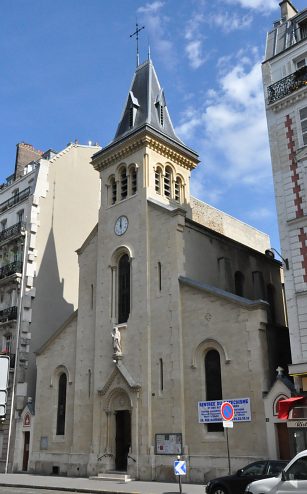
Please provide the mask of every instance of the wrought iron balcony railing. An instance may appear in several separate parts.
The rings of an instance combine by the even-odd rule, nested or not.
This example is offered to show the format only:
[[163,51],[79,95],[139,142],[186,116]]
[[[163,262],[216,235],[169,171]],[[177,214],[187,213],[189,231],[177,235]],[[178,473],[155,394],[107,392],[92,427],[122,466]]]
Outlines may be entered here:
[[295,72],[271,85],[267,87],[268,97],[268,103],[270,104],[275,102],[282,98],[307,85],[307,66],[304,66]]
[[22,191],[17,193],[2,203],[0,205],[0,213],[13,206],[26,198],[30,195],[30,191],[31,191],[30,187],[28,187]]
[[16,320],[17,318],[17,306],[13,306],[2,310],[0,310],[0,323],[7,321]]
[[0,268],[0,279],[2,279],[8,276],[10,276],[17,273],[22,273],[22,269],[23,263],[20,261],[15,261],[11,263],[4,266]]
[[24,222],[20,222],[18,223],[13,225],[0,232],[0,243],[18,235],[23,231],[25,227],[25,223]]

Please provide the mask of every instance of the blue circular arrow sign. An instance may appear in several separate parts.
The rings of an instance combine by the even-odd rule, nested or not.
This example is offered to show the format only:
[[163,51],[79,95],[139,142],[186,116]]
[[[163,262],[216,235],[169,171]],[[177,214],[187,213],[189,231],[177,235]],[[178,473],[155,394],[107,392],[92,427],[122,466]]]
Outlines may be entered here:
[[234,417],[234,409],[233,405],[229,402],[223,402],[221,406],[221,414],[224,421],[232,421]]

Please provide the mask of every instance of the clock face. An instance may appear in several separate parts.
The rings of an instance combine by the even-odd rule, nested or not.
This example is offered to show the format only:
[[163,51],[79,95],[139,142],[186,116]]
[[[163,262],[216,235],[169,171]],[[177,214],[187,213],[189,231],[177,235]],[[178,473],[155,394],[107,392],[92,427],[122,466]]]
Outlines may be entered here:
[[124,234],[127,230],[128,226],[128,218],[125,216],[121,216],[116,220],[114,229],[115,233],[115,234],[119,236]]

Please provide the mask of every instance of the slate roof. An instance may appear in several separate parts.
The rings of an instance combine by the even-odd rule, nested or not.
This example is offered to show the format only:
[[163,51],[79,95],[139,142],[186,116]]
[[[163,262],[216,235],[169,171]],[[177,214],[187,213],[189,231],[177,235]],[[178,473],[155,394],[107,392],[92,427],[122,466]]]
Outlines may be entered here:
[[[147,60],[136,69],[122,116],[117,129],[113,142],[119,140],[140,129],[146,125],[151,127],[155,130],[182,145],[182,141],[178,138],[175,132],[167,109],[166,102],[163,90],[160,85],[158,78],[151,60]],[[133,106],[136,114],[133,126],[130,126],[130,107]],[[163,125],[160,123],[159,110],[163,106]]]

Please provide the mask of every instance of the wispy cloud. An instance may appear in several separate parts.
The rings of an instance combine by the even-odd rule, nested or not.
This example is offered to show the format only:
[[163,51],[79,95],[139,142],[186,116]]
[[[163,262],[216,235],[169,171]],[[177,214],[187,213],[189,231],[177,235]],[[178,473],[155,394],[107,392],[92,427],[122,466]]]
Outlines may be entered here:
[[197,69],[204,64],[207,58],[203,54],[203,44],[204,38],[201,29],[202,24],[206,21],[202,13],[194,13],[189,20],[186,27],[185,34],[185,38],[186,42],[185,51],[190,65],[193,69]]
[[[176,130],[184,142],[194,141],[201,144],[201,151],[205,158],[206,164],[206,172],[201,166],[195,177],[196,181],[206,185],[208,174],[220,182],[222,188],[235,186],[239,182],[251,187],[257,187],[260,182],[265,182],[271,175],[267,130],[264,108],[260,60],[250,59],[241,51],[241,58],[236,61],[229,59],[224,59],[223,67],[217,88],[209,90],[202,108],[195,108],[189,107],[183,114],[179,125]],[[217,186],[214,195],[218,199]],[[197,185],[198,193],[201,186]]]
[[222,29],[225,33],[229,33],[235,31],[245,29],[251,25],[253,18],[251,15],[247,15],[241,16],[235,13],[224,12],[220,12],[210,16],[209,21],[212,24]]
[[145,4],[137,9],[137,13],[141,14],[142,18],[142,22],[144,22],[148,31],[150,40],[154,45],[155,51],[160,57],[166,65],[171,66],[175,65],[174,48],[172,41],[167,37],[166,26],[168,21],[167,17],[163,15],[162,10],[165,3],[161,1],[154,1],[154,2]]
[[278,8],[278,0],[223,0],[228,4],[239,5],[244,8],[247,8],[259,11],[264,13],[268,13]]

